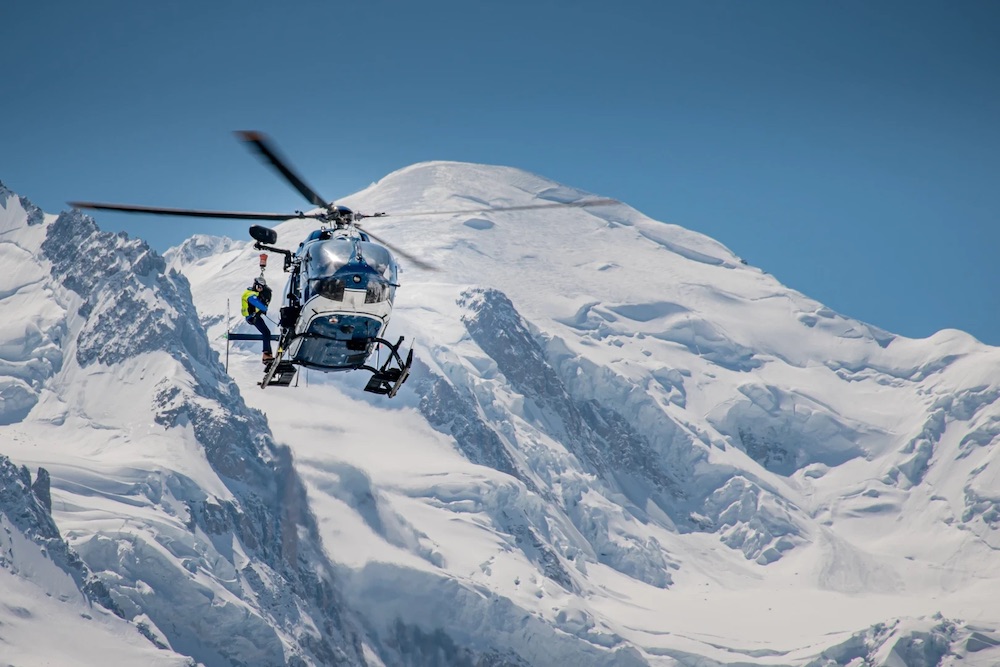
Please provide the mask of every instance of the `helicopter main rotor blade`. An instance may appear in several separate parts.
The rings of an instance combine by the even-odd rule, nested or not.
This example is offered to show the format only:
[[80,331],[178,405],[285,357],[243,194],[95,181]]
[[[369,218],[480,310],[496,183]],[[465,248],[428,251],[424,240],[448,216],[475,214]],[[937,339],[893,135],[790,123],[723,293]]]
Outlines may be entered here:
[[221,211],[140,206],[91,202],[68,202],[69,206],[80,209],[102,210],[133,213],[185,217],[214,218],[258,220],[281,221],[297,218],[320,218],[315,214],[306,214],[299,212],[290,214],[246,212]]
[[237,131],[236,135],[243,141],[250,145],[300,193],[313,205],[326,209],[330,205],[316,191],[305,183],[291,168],[287,160],[282,158],[273,144],[263,133],[256,131]]
[[372,233],[366,227],[363,232],[368,236],[389,249],[396,254],[401,256],[416,266],[423,269],[431,271],[439,271],[437,267],[397,247]]
[[476,214],[485,213],[519,211],[560,208],[579,208],[599,206],[608,206],[620,204],[618,200],[606,198],[573,202],[557,202],[542,204],[487,208],[441,211],[393,213],[387,213],[369,217],[409,217],[439,215]]

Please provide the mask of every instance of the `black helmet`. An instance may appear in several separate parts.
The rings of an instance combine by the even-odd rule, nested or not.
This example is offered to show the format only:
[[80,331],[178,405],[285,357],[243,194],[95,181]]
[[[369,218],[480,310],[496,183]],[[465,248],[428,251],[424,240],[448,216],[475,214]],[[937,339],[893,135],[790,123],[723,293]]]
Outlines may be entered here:
[[259,277],[254,279],[253,287],[258,289],[267,287],[267,283],[263,277]]

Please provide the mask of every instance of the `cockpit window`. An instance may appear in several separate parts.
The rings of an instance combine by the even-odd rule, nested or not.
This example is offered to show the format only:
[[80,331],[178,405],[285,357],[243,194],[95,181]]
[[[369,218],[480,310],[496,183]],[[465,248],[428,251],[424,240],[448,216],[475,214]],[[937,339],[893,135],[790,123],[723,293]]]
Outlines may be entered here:
[[395,264],[390,254],[384,247],[372,243],[362,242],[361,245],[362,254],[370,267],[379,275],[391,282],[395,282],[396,278],[396,273]]
[[352,260],[354,252],[354,245],[352,241],[345,239],[333,239],[308,246],[304,260],[304,269],[310,278],[320,278],[331,275]]
[[381,281],[371,280],[367,286],[366,291],[365,303],[375,303],[384,301],[388,299],[390,294],[389,285]]
[[313,292],[333,301],[343,301],[346,284],[344,280],[336,277],[326,277],[328,278],[314,279],[310,281],[310,286]]
[[[304,298],[308,300],[315,294],[336,301],[344,301],[345,290],[365,290],[365,303],[392,302],[397,278],[397,266],[391,254],[381,245],[338,236],[331,239],[317,239],[304,247],[302,258],[302,276],[305,282]],[[361,262],[357,255],[360,250]]]

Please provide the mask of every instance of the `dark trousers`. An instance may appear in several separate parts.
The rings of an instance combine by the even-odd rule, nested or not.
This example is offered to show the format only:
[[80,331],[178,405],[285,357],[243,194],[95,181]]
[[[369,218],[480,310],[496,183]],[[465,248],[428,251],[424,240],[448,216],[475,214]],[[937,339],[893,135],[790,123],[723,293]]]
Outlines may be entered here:
[[263,337],[262,351],[265,353],[272,353],[271,336],[270,331],[263,317],[258,314],[251,318],[247,318],[248,322],[254,325]]

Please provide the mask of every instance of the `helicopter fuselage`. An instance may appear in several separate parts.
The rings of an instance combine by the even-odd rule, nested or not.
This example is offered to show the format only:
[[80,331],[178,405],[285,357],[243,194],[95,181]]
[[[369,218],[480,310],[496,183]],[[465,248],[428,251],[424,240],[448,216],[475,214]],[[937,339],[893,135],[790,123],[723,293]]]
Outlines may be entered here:
[[[332,230],[318,230],[303,242],[296,253],[285,294],[282,323],[288,332],[287,354],[289,361],[300,366],[327,371],[352,370],[363,367],[387,327],[392,310],[397,278],[398,267],[391,253],[384,247],[371,241],[361,232],[352,228]],[[285,312],[295,314],[294,320],[286,317]]]

